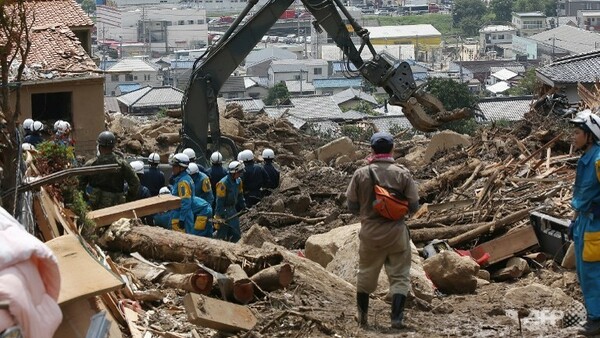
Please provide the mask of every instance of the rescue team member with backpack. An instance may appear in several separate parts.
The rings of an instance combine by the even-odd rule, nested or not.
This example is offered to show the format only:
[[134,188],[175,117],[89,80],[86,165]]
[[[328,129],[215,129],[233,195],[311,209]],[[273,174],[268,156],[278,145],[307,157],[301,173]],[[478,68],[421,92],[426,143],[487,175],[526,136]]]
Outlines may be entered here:
[[576,262],[576,270],[587,312],[587,321],[579,333],[586,336],[593,336],[600,335],[600,147],[599,143],[600,137],[600,117],[594,114],[589,109],[580,112],[570,122],[574,125],[573,138],[573,144],[576,149],[584,152],[577,164],[575,181],[571,205],[575,211],[575,216],[569,227],[569,237],[573,239],[574,243]]
[[[393,138],[391,134],[383,132],[373,134],[370,142],[373,153],[369,159],[369,165],[363,167],[356,170],[346,192],[349,210],[361,217],[361,228],[359,234],[360,243],[359,248],[359,267],[357,277],[357,302],[358,314],[357,319],[360,326],[365,327],[368,322],[368,314],[369,294],[375,291],[380,270],[384,265],[389,279],[390,291],[392,295],[391,324],[392,328],[403,328],[403,312],[407,293],[409,289],[410,281],[411,251],[409,239],[409,232],[403,220],[404,216],[408,211],[413,212],[418,209],[418,189],[408,169],[395,163],[392,156]],[[382,187],[391,192],[396,192],[404,196],[404,203],[397,204],[391,199],[387,201],[377,199],[379,203],[375,204],[375,194],[374,189],[376,185]],[[385,202],[390,212],[386,213],[381,212],[382,208],[375,209],[374,205],[378,205]]]

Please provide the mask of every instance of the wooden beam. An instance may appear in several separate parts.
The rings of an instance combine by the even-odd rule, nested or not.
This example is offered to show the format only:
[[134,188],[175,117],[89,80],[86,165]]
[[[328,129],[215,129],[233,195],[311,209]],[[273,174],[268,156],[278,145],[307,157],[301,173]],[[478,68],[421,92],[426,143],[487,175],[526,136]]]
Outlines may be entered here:
[[160,212],[179,208],[181,204],[180,198],[172,195],[161,195],[157,196],[105,208],[92,211],[87,214],[87,218],[95,222],[97,227],[101,227],[109,225],[122,218],[137,218],[153,214]]
[[487,252],[490,256],[488,263],[493,264],[509,258],[532,247],[539,245],[535,232],[532,225],[528,224],[504,235],[479,245],[471,250],[471,255],[476,258],[481,256]]
[[257,322],[256,318],[252,312],[248,307],[235,304],[215,299],[201,295],[189,293],[184,298],[184,307],[188,315],[188,320],[193,324],[221,331],[235,333],[243,330],[248,331],[253,329]]

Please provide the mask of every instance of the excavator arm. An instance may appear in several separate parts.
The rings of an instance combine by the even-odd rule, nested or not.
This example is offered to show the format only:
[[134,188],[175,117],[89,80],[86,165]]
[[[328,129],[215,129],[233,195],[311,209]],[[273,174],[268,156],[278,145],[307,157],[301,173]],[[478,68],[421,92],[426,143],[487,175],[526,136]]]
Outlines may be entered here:
[[[214,149],[218,149],[221,142],[232,142],[222,137],[220,131],[217,95],[223,84],[292,3],[294,0],[271,0],[264,5],[244,24],[240,26],[242,21],[259,0],[249,0],[247,5],[218,42],[196,61],[182,103],[183,120],[182,135],[182,142],[184,146],[193,148],[206,154],[210,125],[210,138]],[[384,89],[390,96],[389,103],[402,106],[405,115],[416,129],[423,131],[434,131],[444,122],[463,118],[471,114],[466,110],[446,112],[441,102],[433,96],[418,90],[409,64],[405,62],[396,63],[385,55],[376,53],[369,39],[369,33],[352,18],[340,0],[302,0],[303,5],[315,18],[314,25],[317,30],[324,29],[332,38],[347,58],[367,81]],[[338,10],[348,19],[361,41],[360,49],[356,48]],[[366,61],[360,56],[364,47],[368,48],[373,57]]]

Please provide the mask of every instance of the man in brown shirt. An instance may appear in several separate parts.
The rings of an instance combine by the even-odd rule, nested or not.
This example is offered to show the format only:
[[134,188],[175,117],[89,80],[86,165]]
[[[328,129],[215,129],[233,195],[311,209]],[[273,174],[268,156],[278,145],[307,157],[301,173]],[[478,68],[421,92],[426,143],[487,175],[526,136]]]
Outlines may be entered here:
[[379,185],[402,193],[409,202],[409,208],[412,213],[418,209],[418,189],[408,169],[395,163],[392,156],[393,138],[391,134],[383,132],[373,134],[371,138],[371,146],[373,153],[369,160],[369,165],[358,169],[354,174],[346,192],[349,210],[361,217],[361,229],[359,233],[360,244],[359,249],[359,268],[357,276],[357,296],[358,318],[359,325],[367,326],[369,294],[376,290],[378,277],[381,269],[384,265],[388,276],[392,298],[391,324],[392,328],[402,328],[404,306],[410,283],[409,276],[411,261],[411,253],[409,232],[403,220],[395,221],[387,219],[379,215],[373,208],[375,197],[373,190],[374,184],[369,173],[369,167],[373,170],[375,178]]

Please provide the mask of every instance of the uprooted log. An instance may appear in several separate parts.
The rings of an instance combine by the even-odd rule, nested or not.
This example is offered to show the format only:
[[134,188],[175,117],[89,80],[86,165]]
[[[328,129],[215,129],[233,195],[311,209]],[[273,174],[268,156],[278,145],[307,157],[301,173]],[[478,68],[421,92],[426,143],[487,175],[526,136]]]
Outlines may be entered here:
[[233,281],[232,295],[227,296],[230,300],[232,296],[236,300],[242,304],[248,304],[254,297],[254,286],[246,273],[239,264],[231,264],[227,269],[226,273]]
[[191,235],[161,228],[142,225],[130,225],[131,221],[126,218],[112,224],[99,240],[99,244],[104,248],[110,251],[119,251],[127,253],[136,252],[147,258],[159,261],[192,262],[200,262],[218,272],[224,273],[230,264],[241,264],[247,273],[251,275],[269,266],[276,265],[282,262],[284,256],[279,252],[266,250],[244,245]]
[[265,269],[255,274],[250,279],[256,284],[263,290],[268,292],[273,291],[287,287],[291,283],[293,279],[294,272],[290,264],[286,263],[282,263]]
[[148,282],[157,283],[169,288],[178,289],[196,293],[208,295],[212,290],[213,280],[213,276],[205,271],[199,269],[191,273],[173,273],[162,267],[155,267],[141,262],[135,259],[130,258],[121,260],[121,264],[127,266],[128,271],[134,275],[137,279]]
[[472,175],[481,162],[477,159],[470,159],[467,163],[450,167],[448,168],[446,172],[421,184],[419,187],[419,196],[425,199],[428,199],[430,195],[439,193],[440,190],[443,190],[450,185],[454,186],[459,184]]
[[450,246],[455,246],[462,243],[472,240],[478,237],[491,231],[491,229],[497,230],[512,224],[521,220],[527,217],[532,209],[531,208],[528,208],[515,212],[501,219],[494,221],[486,223],[474,229],[462,234],[449,239],[448,242]]

